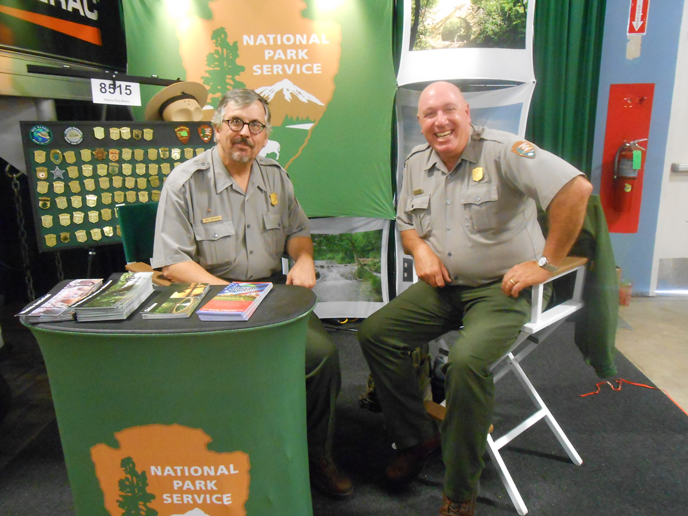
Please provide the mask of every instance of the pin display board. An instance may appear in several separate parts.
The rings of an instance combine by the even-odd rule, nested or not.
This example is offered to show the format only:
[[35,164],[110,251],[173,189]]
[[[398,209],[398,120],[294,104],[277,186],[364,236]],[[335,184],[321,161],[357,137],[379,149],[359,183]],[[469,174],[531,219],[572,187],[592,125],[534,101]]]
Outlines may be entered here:
[[174,167],[214,146],[212,127],[206,122],[20,122],[38,247],[41,252],[121,243],[121,232],[116,208],[117,204],[137,204],[157,201],[165,179]]

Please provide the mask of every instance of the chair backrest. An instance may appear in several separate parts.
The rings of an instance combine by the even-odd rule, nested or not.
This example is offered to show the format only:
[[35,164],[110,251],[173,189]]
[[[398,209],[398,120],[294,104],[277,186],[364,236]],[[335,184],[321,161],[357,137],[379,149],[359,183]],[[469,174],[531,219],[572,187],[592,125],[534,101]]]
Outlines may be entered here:
[[158,202],[151,202],[147,203],[117,206],[126,261],[129,263],[134,262],[143,262],[149,264],[153,253],[153,246],[155,230],[155,224]]

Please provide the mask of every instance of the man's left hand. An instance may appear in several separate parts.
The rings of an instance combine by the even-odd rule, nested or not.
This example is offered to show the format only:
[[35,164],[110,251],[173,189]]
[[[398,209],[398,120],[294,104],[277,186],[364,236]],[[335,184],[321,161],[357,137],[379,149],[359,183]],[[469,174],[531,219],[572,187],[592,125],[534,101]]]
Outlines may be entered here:
[[553,274],[537,265],[537,261],[528,261],[514,266],[506,273],[503,279],[501,288],[506,295],[516,298],[523,289],[546,281],[552,278]]
[[287,274],[287,285],[293,285],[302,286],[311,289],[316,285],[316,278],[313,260],[309,260],[304,257],[304,258],[297,260]]

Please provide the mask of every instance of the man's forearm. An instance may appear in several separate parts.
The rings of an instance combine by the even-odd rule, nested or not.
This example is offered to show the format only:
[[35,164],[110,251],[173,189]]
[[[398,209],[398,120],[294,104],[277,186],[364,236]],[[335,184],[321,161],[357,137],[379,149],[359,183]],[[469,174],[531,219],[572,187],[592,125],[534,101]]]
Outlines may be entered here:
[[414,256],[415,252],[419,246],[428,246],[418,235],[417,231],[414,229],[411,229],[400,232],[402,244],[402,247],[405,253]]
[[207,283],[215,285],[226,285],[228,282],[211,274],[204,269],[196,262],[189,260],[190,261],[181,262],[161,268],[164,276],[173,282],[178,283],[195,283],[193,282]]
[[293,261],[297,261],[302,258],[313,260],[313,244],[310,237],[300,236],[302,237],[293,237],[287,241],[286,248],[287,253]]
[[592,191],[592,186],[586,178],[579,176],[568,182],[556,195],[548,207],[549,223],[549,230],[543,254],[553,266],[559,266],[576,240],[584,222],[588,199]]

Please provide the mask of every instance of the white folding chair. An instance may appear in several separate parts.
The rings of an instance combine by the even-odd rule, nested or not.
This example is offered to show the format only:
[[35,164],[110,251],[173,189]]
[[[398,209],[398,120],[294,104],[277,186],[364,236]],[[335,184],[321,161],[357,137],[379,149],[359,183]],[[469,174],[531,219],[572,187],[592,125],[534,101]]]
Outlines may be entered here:
[[[543,418],[573,463],[580,466],[583,461],[557,422],[520,365],[521,361],[527,356],[571,315],[583,307],[582,292],[587,262],[587,258],[568,257],[564,262],[555,276],[543,284],[535,285],[532,290],[532,301],[531,320],[523,326],[517,339],[512,348],[490,367],[495,384],[509,372],[513,372],[537,408],[535,412],[509,431],[495,440],[489,434],[487,438],[487,450],[512,501],[519,515],[526,515],[528,510],[500,453],[501,449]],[[569,274],[575,274],[573,293],[571,298],[551,308],[543,310],[543,296],[545,284]],[[446,408],[432,401],[425,401],[426,408],[431,416],[439,421],[444,419]]]

